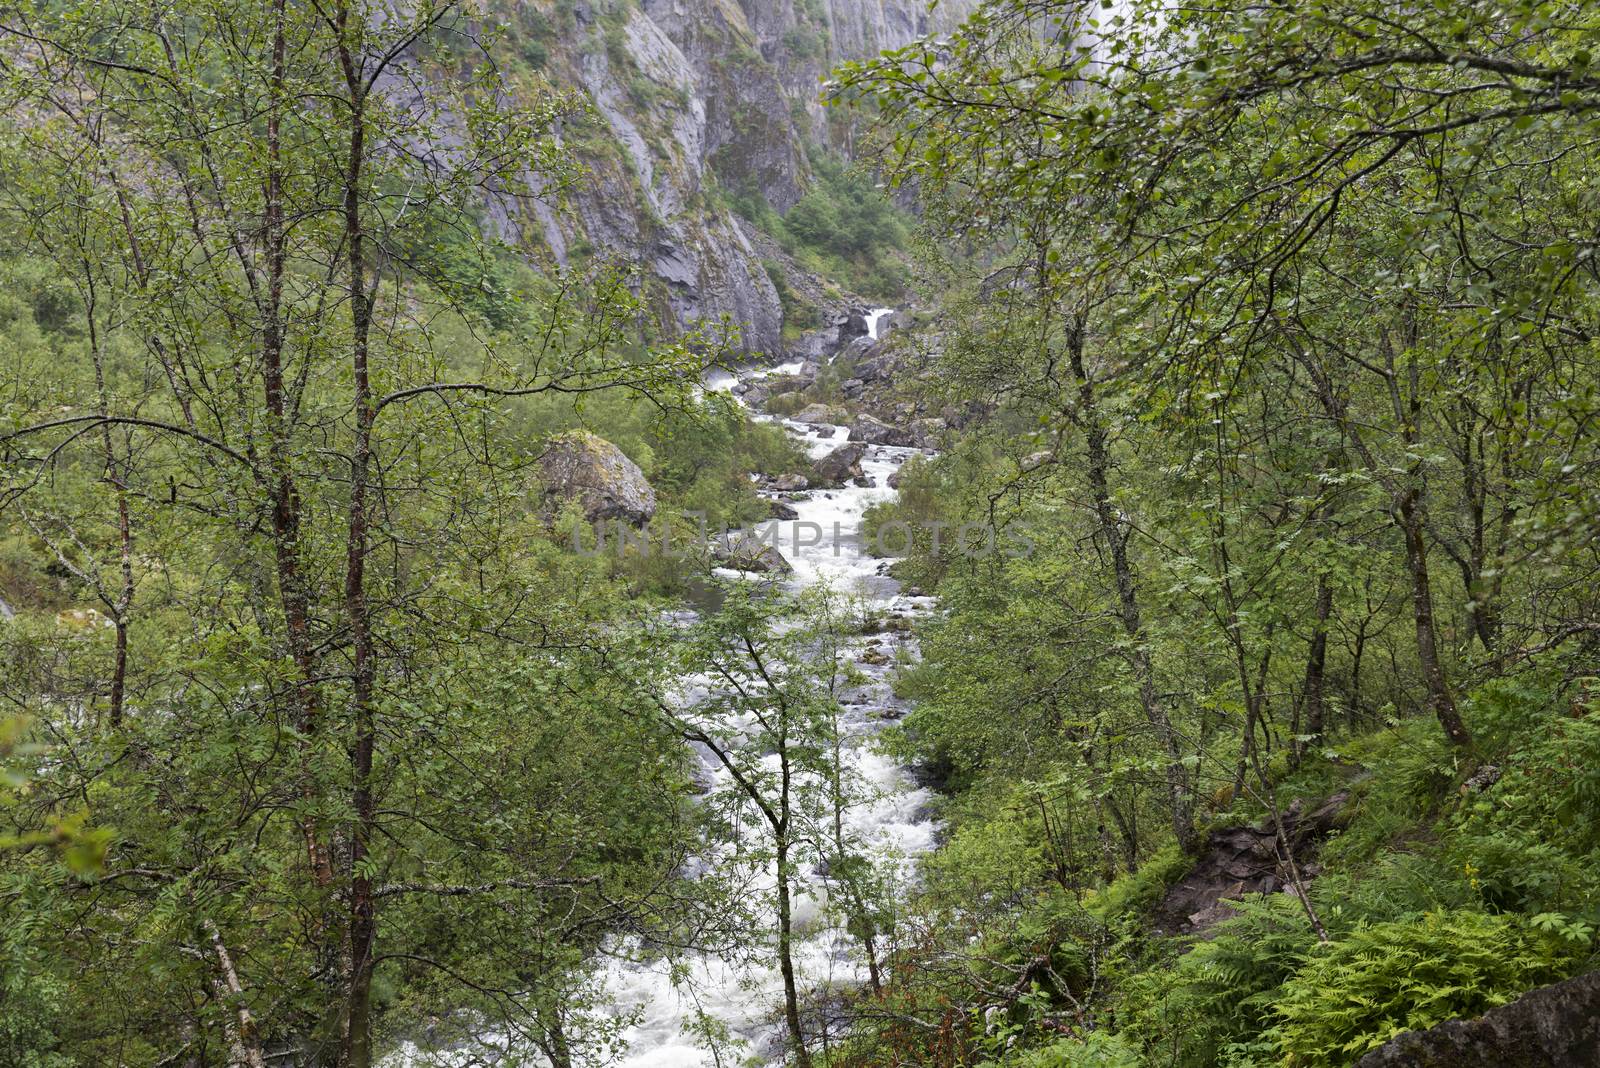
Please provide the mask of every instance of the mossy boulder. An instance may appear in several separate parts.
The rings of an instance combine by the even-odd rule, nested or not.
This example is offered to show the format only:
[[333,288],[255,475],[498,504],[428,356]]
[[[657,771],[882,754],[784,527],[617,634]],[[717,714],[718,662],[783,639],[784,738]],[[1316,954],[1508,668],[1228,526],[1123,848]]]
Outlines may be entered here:
[[540,461],[541,476],[549,503],[578,500],[588,521],[620,519],[633,525],[643,525],[654,516],[657,506],[655,493],[641,469],[613,443],[586,431],[573,431],[550,439]]

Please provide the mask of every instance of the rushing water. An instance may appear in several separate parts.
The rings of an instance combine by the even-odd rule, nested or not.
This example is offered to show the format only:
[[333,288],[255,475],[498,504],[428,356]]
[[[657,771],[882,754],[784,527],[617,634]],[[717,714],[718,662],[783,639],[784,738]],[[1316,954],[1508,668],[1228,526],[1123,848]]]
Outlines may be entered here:
[[[781,1028],[777,1016],[783,986],[774,960],[766,967],[740,968],[703,954],[687,961],[686,980],[674,985],[666,961],[648,965],[613,963],[605,979],[620,1015],[639,1014],[623,1036],[628,1049],[619,1063],[630,1068],[696,1068],[717,1063],[692,1031],[698,1011],[717,1019],[746,1044],[744,1054],[781,1064]],[[873,485],[778,495],[795,509],[798,519],[779,521],[769,535],[795,568],[789,582],[796,590],[825,581],[835,590],[862,598],[877,616],[906,617],[928,610],[930,600],[906,594],[885,572],[885,561],[868,555],[858,533],[866,508],[895,496],[886,480],[917,450],[869,445],[861,466]],[[887,632],[854,639],[845,652],[854,659],[874,648],[883,664],[857,662],[869,683],[846,693],[841,725],[849,743],[844,757],[873,800],[847,812],[848,829],[881,862],[909,878],[911,861],[933,845],[934,825],[925,813],[929,795],[872,744],[877,731],[904,711],[891,693],[889,679],[898,650],[909,641],[901,632]],[[852,940],[832,924],[813,924],[824,906],[827,890],[818,876],[803,872],[796,910],[796,928],[806,931],[795,955],[803,989],[849,989],[865,981],[865,967]],[[815,459],[850,440],[848,429],[837,426],[828,438],[819,427],[779,419]],[[876,309],[867,319],[873,338],[888,309]],[[720,785],[725,772],[707,761],[706,774]],[[746,373],[750,377],[786,372],[780,367]],[[727,389],[731,377],[709,386]]]
[[[760,967],[738,966],[708,954],[639,963],[625,959],[632,944],[621,944],[597,977],[624,1028],[619,1036],[623,1050],[614,1062],[626,1068],[690,1068],[734,1064],[782,1064],[783,1031],[780,1021],[782,985],[775,958]],[[891,692],[890,675],[910,637],[898,629],[852,638],[843,649],[867,680],[842,694],[841,730],[846,740],[844,758],[868,800],[846,811],[846,830],[883,869],[907,880],[916,857],[932,848],[935,826],[926,813],[930,795],[873,744],[876,733],[906,710]],[[873,504],[894,498],[887,479],[918,450],[869,444],[861,463],[870,485],[772,495],[794,508],[797,519],[772,521],[765,533],[794,567],[787,584],[797,591],[825,581],[834,590],[860,599],[875,618],[912,617],[931,608],[931,599],[907,594],[886,572],[887,561],[868,555],[858,532],[865,512]],[[849,990],[865,982],[866,968],[856,943],[825,916],[827,888],[817,873],[800,872],[795,885],[796,966],[802,990]],[[783,424],[815,460],[850,440],[848,427],[823,428],[765,415],[756,418]],[[698,1037],[694,1024],[703,1015],[715,1019],[742,1048],[719,1061]],[[798,371],[796,363],[706,377],[706,389],[728,390],[739,381]],[[390,1061],[390,1068],[429,1064],[410,1046]],[[704,778],[725,787],[727,772],[704,753]],[[867,316],[869,335],[875,338],[890,309],[876,309]],[[523,1044],[484,1034],[479,1041],[527,1052]],[[769,872],[754,888],[770,889],[774,880]],[[479,1064],[479,1060],[446,1058],[448,1063]],[[684,680],[684,691],[692,696],[696,680]]]
[[887,317],[893,314],[894,309],[888,308],[876,308],[866,314],[867,336],[875,341],[880,335],[880,324]]

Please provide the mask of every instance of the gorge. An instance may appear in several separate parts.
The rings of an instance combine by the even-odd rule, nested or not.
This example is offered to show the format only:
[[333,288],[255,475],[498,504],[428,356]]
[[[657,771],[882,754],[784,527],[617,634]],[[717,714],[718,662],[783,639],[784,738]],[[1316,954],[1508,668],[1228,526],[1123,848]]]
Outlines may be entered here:
[[1175,4],[1085,0],[0,0],[0,1065],[22,1068],[1323,1068],[1595,1068],[1600,965],[1600,9],[1574,0]]

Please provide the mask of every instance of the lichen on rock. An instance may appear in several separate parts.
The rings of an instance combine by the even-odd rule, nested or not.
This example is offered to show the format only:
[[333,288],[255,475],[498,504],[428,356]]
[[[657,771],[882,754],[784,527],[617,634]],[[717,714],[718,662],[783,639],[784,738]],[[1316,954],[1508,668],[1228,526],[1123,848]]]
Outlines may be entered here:
[[551,438],[540,460],[540,470],[547,500],[551,503],[575,500],[581,505],[586,519],[592,522],[618,518],[633,525],[643,525],[654,516],[657,506],[655,493],[641,469],[613,443],[586,431],[574,431]]

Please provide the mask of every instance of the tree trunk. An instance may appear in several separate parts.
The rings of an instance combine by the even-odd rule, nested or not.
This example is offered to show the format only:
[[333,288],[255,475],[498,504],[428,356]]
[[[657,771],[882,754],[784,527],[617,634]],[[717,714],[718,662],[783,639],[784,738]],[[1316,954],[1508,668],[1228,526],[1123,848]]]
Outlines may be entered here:
[[352,651],[351,742],[353,824],[349,851],[349,970],[342,1068],[371,1068],[371,992],[377,913],[368,861],[377,812],[372,780],[375,744],[374,672],[371,617],[365,581],[369,536],[369,489],[374,411],[368,367],[372,296],[368,283],[361,198],[365,159],[365,89],[357,41],[363,27],[351,21],[348,3],[341,3],[335,13],[340,61],[345,78],[350,119],[348,153],[343,200],[352,336],[351,360],[354,422],[344,598]]
[[1193,825],[1192,806],[1179,738],[1158,696],[1151,659],[1143,627],[1132,567],[1127,551],[1128,534],[1112,502],[1109,486],[1109,438],[1083,358],[1084,324],[1080,316],[1068,331],[1068,347],[1072,371],[1078,385],[1078,413],[1086,438],[1087,467],[1096,518],[1110,551],[1122,625],[1131,647],[1128,658],[1143,711],[1167,757],[1166,775],[1169,813],[1176,840],[1185,852],[1192,852],[1198,844]]
[[1318,575],[1313,632],[1309,647],[1302,692],[1303,730],[1299,732],[1311,740],[1303,744],[1297,738],[1293,750],[1296,764],[1310,746],[1318,744],[1325,729],[1325,674],[1328,622],[1331,614],[1334,590],[1328,576],[1324,573]]
[[[107,477],[116,496],[120,577],[120,587],[116,600],[108,605],[115,630],[114,658],[109,690],[109,725],[114,730],[120,729],[124,716],[128,644],[128,615],[134,596],[134,583],[132,565],[132,532],[128,497],[127,464],[119,466],[109,423],[102,423],[100,428]],[[98,294],[91,263],[83,261],[87,327],[101,417],[110,417],[110,406],[97,317]]]
[[570,1045],[563,1026],[559,1010],[551,1010],[549,1023],[545,1026],[543,1039],[539,1044],[552,1068],[572,1068],[573,1063]]
[[1424,530],[1424,523],[1418,491],[1409,489],[1402,493],[1396,504],[1395,514],[1404,538],[1408,571],[1410,577],[1418,656],[1428,694],[1428,704],[1452,745],[1465,746],[1471,744],[1471,737],[1460,715],[1439,654]]
[[203,924],[217,961],[219,979],[215,984],[220,999],[230,1006],[231,1011],[224,1019],[224,1030],[228,1040],[230,1068],[265,1068],[265,1059],[259,1043],[255,1021],[244,997],[244,991],[231,955],[221,937],[220,931],[212,921],[206,920]]
[[789,847],[787,828],[778,834],[776,849],[778,910],[778,952],[780,969],[784,985],[785,1017],[793,1048],[795,1063],[801,1068],[811,1068],[812,1063],[806,1044],[800,1016],[797,985],[792,956],[792,908],[789,880]]

